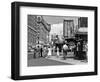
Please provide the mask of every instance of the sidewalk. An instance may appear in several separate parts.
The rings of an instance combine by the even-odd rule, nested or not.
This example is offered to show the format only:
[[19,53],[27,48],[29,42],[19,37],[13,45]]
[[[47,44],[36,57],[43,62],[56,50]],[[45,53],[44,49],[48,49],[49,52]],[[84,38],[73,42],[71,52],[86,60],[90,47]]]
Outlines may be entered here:
[[58,56],[51,56],[46,58],[49,59],[61,62],[66,63],[68,63],[74,65],[83,65],[88,63],[89,62],[85,62],[82,60],[77,60],[73,58],[69,57],[65,59],[67,60],[63,60],[62,56],[56,57]]

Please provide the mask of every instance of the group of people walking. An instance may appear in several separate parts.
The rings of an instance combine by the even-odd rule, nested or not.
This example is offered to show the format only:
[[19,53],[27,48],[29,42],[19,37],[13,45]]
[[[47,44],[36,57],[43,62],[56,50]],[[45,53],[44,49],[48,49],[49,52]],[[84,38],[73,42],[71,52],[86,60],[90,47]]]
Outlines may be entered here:
[[[62,58],[65,60],[67,58],[68,52],[73,52],[74,54],[74,58],[77,59],[83,60],[83,59],[87,60],[87,53],[88,49],[87,51],[88,47],[87,49],[87,43],[86,42],[81,40],[79,42],[78,40],[76,44],[75,42],[75,44],[72,48],[69,43],[69,41],[68,43],[67,40],[63,41],[63,44],[56,43],[54,44],[55,43],[47,45],[43,45],[39,46],[39,45],[34,47],[33,50],[33,58],[45,57],[43,58],[48,57],[56,55],[54,54],[55,52],[57,57],[58,56],[62,55]],[[60,54],[61,53],[63,54]]]

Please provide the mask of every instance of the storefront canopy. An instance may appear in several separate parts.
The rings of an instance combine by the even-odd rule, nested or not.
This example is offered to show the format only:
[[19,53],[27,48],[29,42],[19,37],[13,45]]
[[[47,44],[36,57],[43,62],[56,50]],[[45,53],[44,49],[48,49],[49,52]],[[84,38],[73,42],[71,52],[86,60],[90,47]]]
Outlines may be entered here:
[[88,32],[88,28],[84,27],[80,27],[78,30],[78,32]]

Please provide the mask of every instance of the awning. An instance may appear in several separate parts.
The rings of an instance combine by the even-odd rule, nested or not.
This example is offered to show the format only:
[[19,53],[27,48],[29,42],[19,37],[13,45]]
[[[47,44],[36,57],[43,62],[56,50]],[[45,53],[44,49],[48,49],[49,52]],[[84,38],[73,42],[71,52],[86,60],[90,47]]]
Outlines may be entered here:
[[86,27],[80,27],[78,30],[78,32],[88,32],[88,28]]

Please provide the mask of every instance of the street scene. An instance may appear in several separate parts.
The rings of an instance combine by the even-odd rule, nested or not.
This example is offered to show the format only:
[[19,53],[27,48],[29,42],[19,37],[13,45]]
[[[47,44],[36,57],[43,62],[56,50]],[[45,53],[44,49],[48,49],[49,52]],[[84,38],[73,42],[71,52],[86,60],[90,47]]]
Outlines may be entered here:
[[28,16],[27,14],[27,35],[28,33],[27,42],[27,61],[28,59],[27,65],[28,67],[37,66],[47,66],[64,65],[77,65],[82,64],[80,65],[88,64],[88,17],[84,17],[66,16],[61,16],[43,15],[33,15],[29,14]]

